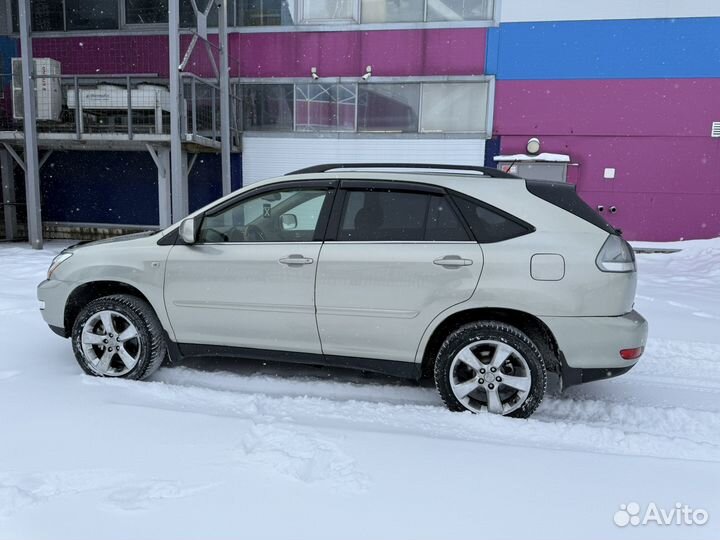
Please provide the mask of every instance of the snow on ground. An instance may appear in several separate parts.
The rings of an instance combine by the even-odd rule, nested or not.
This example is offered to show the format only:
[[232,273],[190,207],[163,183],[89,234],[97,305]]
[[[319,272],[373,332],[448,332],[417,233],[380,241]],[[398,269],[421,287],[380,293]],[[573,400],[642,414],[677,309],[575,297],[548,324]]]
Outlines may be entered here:
[[[720,240],[684,242],[680,253],[641,255],[637,309],[650,320],[651,334],[647,351],[638,367],[623,377],[573,388],[560,397],[548,397],[528,421],[446,412],[432,387],[340,370],[226,361],[195,361],[160,370],[149,382],[102,380],[82,375],[68,343],[49,332],[36,309],[35,286],[62,245],[52,243],[41,253],[17,244],[0,246],[0,538],[66,539],[187,538],[377,539],[566,538],[718,538],[720,515]],[[676,502],[707,510],[711,518],[705,526],[615,526],[612,517],[621,505],[634,502],[672,509]]]

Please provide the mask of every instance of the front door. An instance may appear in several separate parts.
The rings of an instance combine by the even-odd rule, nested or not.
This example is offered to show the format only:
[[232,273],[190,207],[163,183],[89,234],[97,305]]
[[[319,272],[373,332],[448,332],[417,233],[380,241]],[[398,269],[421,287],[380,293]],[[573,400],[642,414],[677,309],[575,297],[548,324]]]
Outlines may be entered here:
[[483,265],[481,246],[472,237],[443,191],[430,187],[383,183],[343,181],[338,204],[342,214],[333,218],[320,255],[316,288],[317,318],[324,354],[413,362],[423,333],[433,319],[449,307],[469,299],[477,286]]
[[286,350],[320,354],[321,350],[315,318],[314,294],[315,276],[327,215],[331,206],[334,189],[326,182],[305,182],[300,186],[296,183],[248,194],[237,202],[223,205],[216,210],[207,212],[200,227],[197,244],[173,246],[167,262],[165,292],[165,301],[170,321],[178,342],[259,349]]

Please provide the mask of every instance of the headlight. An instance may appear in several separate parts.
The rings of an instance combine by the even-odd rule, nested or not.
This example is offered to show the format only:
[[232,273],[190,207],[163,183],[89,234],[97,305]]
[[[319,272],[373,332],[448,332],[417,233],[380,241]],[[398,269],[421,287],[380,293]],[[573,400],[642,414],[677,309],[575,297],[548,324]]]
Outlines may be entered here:
[[52,261],[47,274],[47,279],[49,280],[54,272],[62,263],[70,258],[74,254],[71,252],[64,252],[55,257]]

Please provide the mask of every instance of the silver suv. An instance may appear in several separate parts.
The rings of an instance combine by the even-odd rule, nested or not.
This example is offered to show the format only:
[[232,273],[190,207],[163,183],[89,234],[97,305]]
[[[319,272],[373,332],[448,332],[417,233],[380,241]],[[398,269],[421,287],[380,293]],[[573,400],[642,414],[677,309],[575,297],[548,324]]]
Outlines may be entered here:
[[84,371],[94,376],[145,379],[168,358],[223,356],[340,366],[410,378],[432,377],[447,408],[528,418],[544,397],[548,371],[558,375],[564,387],[628,372],[643,352],[648,324],[633,308],[637,269],[632,249],[612,227],[578,197],[572,185],[525,180],[494,169],[461,166],[394,164],[316,166],[246,187],[211,204],[162,232],[128,236],[67,248],[53,262],[37,291],[44,319],[57,334],[71,338],[75,356]]

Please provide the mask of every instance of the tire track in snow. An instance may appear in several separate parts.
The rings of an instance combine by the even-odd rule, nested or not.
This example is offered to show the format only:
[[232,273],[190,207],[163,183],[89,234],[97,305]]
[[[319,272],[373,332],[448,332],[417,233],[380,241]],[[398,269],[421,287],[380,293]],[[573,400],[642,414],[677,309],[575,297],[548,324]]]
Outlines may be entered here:
[[[342,383],[318,384],[310,396],[286,396],[280,394],[297,383],[293,380],[275,379],[274,386],[265,381],[265,391],[249,393],[240,389],[244,377],[226,374],[200,374],[204,387],[158,382],[137,383],[117,380],[84,379],[87,384],[109,386],[123,391],[114,393],[111,401],[123,405],[236,417],[253,421],[260,417],[266,422],[327,428],[351,429],[494,444],[511,444],[517,446],[689,460],[720,461],[720,415],[679,408],[642,407],[589,400],[548,399],[530,420],[520,420],[495,416],[451,413],[439,405],[424,403],[393,403],[363,400],[360,396],[339,401],[333,397]],[[209,377],[232,378],[233,389],[225,380],[220,389],[207,387]],[[412,392],[423,402],[434,390],[415,387]],[[370,389],[372,395],[381,389],[391,395],[393,386]],[[165,369],[160,376],[172,378]]]

